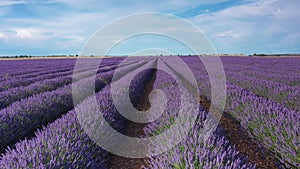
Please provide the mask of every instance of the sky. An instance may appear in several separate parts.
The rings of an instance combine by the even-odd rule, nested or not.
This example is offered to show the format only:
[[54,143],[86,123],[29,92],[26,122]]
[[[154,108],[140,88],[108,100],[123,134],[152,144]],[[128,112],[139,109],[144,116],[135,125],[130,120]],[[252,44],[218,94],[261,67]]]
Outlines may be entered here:
[[[194,25],[206,36],[216,49],[218,53],[226,53],[230,54],[241,53],[247,54],[262,53],[268,54],[275,53],[300,53],[300,0],[171,0],[133,0],[129,1],[113,0],[0,0],[0,55],[10,56],[19,55],[72,55],[79,54],[89,38],[98,30],[105,25],[118,18],[140,12],[158,12],[171,14],[184,19]],[[188,54],[188,50],[184,49],[179,43],[159,37],[146,35],[145,37],[134,37],[121,44],[112,51],[112,55],[139,53],[138,51],[147,51],[146,48],[157,49],[157,52],[167,51],[171,50],[171,54]]]

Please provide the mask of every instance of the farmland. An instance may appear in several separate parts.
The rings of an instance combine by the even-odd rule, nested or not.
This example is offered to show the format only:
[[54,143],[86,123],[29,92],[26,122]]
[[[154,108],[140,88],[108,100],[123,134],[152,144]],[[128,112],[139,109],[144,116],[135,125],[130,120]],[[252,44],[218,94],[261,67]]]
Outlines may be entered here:
[[[197,56],[180,56],[181,61],[186,64],[192,73],[196,81],[198,94],[191,88],[195,87],[189,78],[183,75],[184,70],[178,62],[170,56],[160,57],[133,57],[124,64],[125,57],[103,58],[101,63],[94,67],[76,66],[76,58],[1,60],[0,65],[0,168],[300,168],[300,57],[238,57],[232,56],[220,57],[223,65],[226,77],[226,96],[221,118],[216,128],[206,140],[201,139],[201,132],[205,125],[213,106],[210,78],[205,66]],[[165,152],[144,158],[134,158],[124,157],[110,152],[96,143],[93,137],[94,130],[86,128],[96,127],[100,130],[106,131],[108,126],[96,122],[99,117],[92,104],[95,99],[97,103],[99,111],[107,123],[117,132],[131,137],[142,138],[158,136],[174,126],[177,118],[186,111],[193,110],[192,114],[194,121],[187,131],[183,131],[183,137],[180,142]],[[115,104],[125,104],[126,97],[130,98],[132,106],[139,111],[150,111],[155,107],[154,111],[162,110],[161,114],[149,123],[139,123],[125,117]],[[107,135],[97,136],[106,140],[107,147],[123,147],[127,145],[127,141],[115,139]],[[114,91],[123,91],[129,80],[128,97],[125,93]],[[81,95],[74,100],[74,90]],[[94,88],[94,93],[85,90],[90,87]],[[161,96],[162,91],[166,102]],[[165,149],[158,146],[155,149]],[[74,76],[81,77],[74,80]],[[85,113],[79,114],[77,110]],[[145,115],[150,119],[154,117]],[[168,73],[173,71],[173,76]],[[164,68],[165,71],[156,68]],[[91,60],[96,58],[85,58]],[[151,91],[161,91],[156,93]],[[97,71],[93,72],[96,67]]]

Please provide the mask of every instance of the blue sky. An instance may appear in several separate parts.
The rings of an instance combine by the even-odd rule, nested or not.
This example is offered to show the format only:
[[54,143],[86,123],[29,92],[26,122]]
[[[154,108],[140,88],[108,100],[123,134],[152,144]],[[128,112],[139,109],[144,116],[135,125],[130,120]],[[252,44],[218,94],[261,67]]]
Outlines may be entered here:
[[[86,41],[100,28],[106,24],[117,18],[139,12],[158,12],[169,13],[185,19],[199,28],[209,39],[215,47],[218,53],[243,53],[247,54],[260,53],[300,53],[300,0],[239,0],[191,0],[187,1],[183,0],[151,0],[153,1],[139,0],[124,1],[118,0],[18,0],[0,0],[0,55],[26,55],[79,54]],[[164,39],[155,37],[145,36],[144,38],[129,40],[130,43],[118,47],[113,54],[127,54],[147,48],[163,48],[168,46],[172,46],[172,53],[186,54],[188,51],[178,46],[178,43],[168,42]],[[145,41],[145,38],[150,39],[154,39]]]

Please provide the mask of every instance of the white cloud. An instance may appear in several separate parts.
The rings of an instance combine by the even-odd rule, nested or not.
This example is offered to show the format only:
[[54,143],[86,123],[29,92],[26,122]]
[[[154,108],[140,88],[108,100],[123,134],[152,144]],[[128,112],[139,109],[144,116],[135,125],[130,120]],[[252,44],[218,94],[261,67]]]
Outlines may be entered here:
[[16,30],[16,35],[14,35],[18,38],[24,39],[28,38],[32,38],[34,34],[35,33],[31,30],[27,29],[16,29],[15,32]]
[[[102,26],[117,18],[136,12],[154,11],[161,12],[177,12],[181,10],[193,9],[204,4],[209,4],[224,2],[229,0],[217,0],[207,1],[191,0],[192,1],[177,0],[173,1],[169,0],[164,1],[158,0],[149,1],[133,0],[129,2],[118,0],[119,1],[89,0],[49,0],[41,1],[35,0],[31,1],[27,0],[0,0],[0,16],[3,12],[2,8],[15,4],[26,3],[49,4],[62,3],[67,6],[67,10],[57,10],[59,15],[48,15],[48,6],[46,5],[41,8],[35,7],[36,12],[40,12],[45,15],[48,19],[22,18],[15,18],[11,19],[1,18],[0,36],[0,40],[13,43],[18,44],[23,40],[39,46],[44,39],[48,40],[44,44],[65,48],[80,48],[89,37]],[[283,1],[275,0],[243,0],[243,4],[225,9],[217,12],[213,12],[208,9],[202,11],[204,14],[188,19],[202,30],[217,46],[221,50],[227,50],[227,47],[233,50],[243,50],[250,47],[262,47],[264,43],[268,43],[271,47],[271,42],[280,47],[279,43],[285,42],[294,43],[299,39],[300,24],[297,19],[300,15],[300,1],[296,0],[287,0]]]
[[0,2],[0,6],[6,6],[20,4],[24,4],[28,3],[28,1],[20,0],[1,0]]
[[273,8],[273,6],[272,5],[279,1],[277,0],[266,0],[268,1],[263,0],[259,0],[259,1],[248,4],[242,5],[237,6],[226,9],[220,12],[220,14],[227,17],[238,18],[244,18],[263,17],[271,16],[275,15],[278,10],[279,9]]
[[257,50],[263,51],[264,50],[273,51],[282,49],[287,50],[290,44],[285,43],[285,41],[295,41],[297,38],[296,34],[300,31],[300,22],[298,22],[298,18],[300,15],[300,1],[292,0],[281,1],[277,0],[252,0],[248,3],[228,8],[214,13],[207,13],[199,15],[190,19],[190,21],[204,30],[204,31],[217,47],[221,51],[228,51],[226,47],[230,46],[234,52],[235,51],[249,53],[250,51]]
[[0,33],[0,39],[5,39],[5,35],[2,33]]
[[38,44],[42,41],[53,38],[52,37],[52,35],[48,33],[50,32],[48,30],[37,28],[31,28],[25,27],[21,28],[13,28],[10,30],[0,30],[0,40],[4,40],[6,43],[11,44],[20,43],[18,42],[26,41],[26,44]]
[[233,30],[228,30],[226,31],[220,32],[213,35],[212,37],[221,38],[227,37],[230,38],[239,38],[241,35],[235,31]]
[[[14,32],[14,34],[10,33],[9,34],[5,33],[5,39],[10,42],[25,39],[33,43],[38,43],[43,39],[53,39],[48,43],[54,43],[60,46],[71,46],[77,44],[77,46],[81,45],[96,31],[104,25],[122,16],[138,12],[159,11],[157,12],[174,11],[185,8],[192,7],[205,3],[209,3],[211,1],[203,1],[193,0],[189,1],[183,0],[174,0],[160,1],[162,0],[146,1],[134,0],[129,3],[122,1],[91,0],[52,0],[40,1],[36,0],[32,1],[26,0],[5,0],[0,2],[0,5],[10,5],[23,3],[40,4],[42,3],[47,4],[62,3],[72,8],[72,10],[67,11],[56,17],[52,17],[48,19],[22,18],[3,19],[4,26],[0,29],[3,32]],[[214,3],[222,2],[228,0],[214,0]],[[78,10],[86,10],[86,12],[78,12]],[[47,35],[50,31],[52,35]],[[36,7],[37,10],[43,10]]]
[[3,41],[7,41],[5,42],[9,41],[10,37],[11,36],[12,36],[16,33],[11,31],[10,32],[8,31],[4,31],[0,30],[0,42],[2,40]]
[[[31,41],[46,39],[56,39],[56,41],[61,41],[59,40],[65,39],[69,41],[73,39],[78,42],[81,41],[78,37],[82,37],[84,35],[86,40],[90,36],[100,27],[105,23],[109,21],[104,14],[100,13],[79,13],[73,14],[73,13],[66,16],[62,16],[58,18],[53,18],[45,20],[41,19],[23,18],[16,18],[6,19],[3,21],[7,24],[0,26],[0,32],[15,32],[12,34],[6,35],[7,40],[22,39],[27,39]],[[32,26],[26,26],[30,24]]]
[[206,9],[201,12],[210,12],[210,10],[208,9]]

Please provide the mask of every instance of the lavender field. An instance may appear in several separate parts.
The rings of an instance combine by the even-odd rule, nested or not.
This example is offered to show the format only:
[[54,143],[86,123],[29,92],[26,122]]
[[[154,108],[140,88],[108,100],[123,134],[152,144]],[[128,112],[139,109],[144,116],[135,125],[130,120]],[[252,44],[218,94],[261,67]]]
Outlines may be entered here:
[[[226,169],[255,168],[300,168],[300,57],[248,57],[226,56],[220,57],[225,71],[226,79],[226,101],[222,116],[216,128],[206,141],[200,139],[201,132],[209,115],[212,104],[211,88],[210,79],[204,65],[198,56],[185,56],[179,57],[191,70],[198,86],[199,94],[190,89],[191,83],[189,78],[183,75],[183,70],[172,56],[162,56],[158,57],[133,57],[125,64],[121,64],[125,57],[118,57],[104,58],[100,65],[95,65],[98,69],[95,75],[91,74],[93,67],[77,67],[75,72],[77,58],[6,60],[0,60],[0,169],[21,168],[170,168],[178,169],[193,168],[213,169],[218,168]],[[96,116],[92,104],[94,98],[97,102],[101,113],[109,125],[118,132],[131,137],[142,138],[160,135],[173,126],[180,113],[179,108],[193,106],[193,101],[182,99],[181,95],[189,96],[200,104],[193,113],[195,122],[182,140],[166,152],[146,158],[131,158],[119,156],[108,151],[94,142],[83,126],[96,126],[100,130],[106,130],[105,125],[94,123]],[[120,113],[113,100],[112,88],[121,90],[130,79],[129,96],[132,106],[140,111],[145,111],[162,104],[162,98],[153,96],[149,100],[151,91],[162,91],[167,100],[160,116],[151,122],[145,123],[140,123],[129,120]],[[164,71],[155,68],[158,66],[163,67],[181,78],[185,87],[181,91],[175,78]],[[107,144],[114,147],[123,146],[124,142],[105,135],[98,137],[107,137]],[[87,111],[84,115],[86,120],[83,125],[75,111],[83,109]],[[95,94],[85,91],[91,80],[94,82]],[[81,94],[75,102],[72,94],[74,84]],[[123,104],[125,96],[119,94],[118,103]],[[113,77],[116,71],[120,72],[119,76]],[[74,80],[74,73],[81,78]],[[91,60],[96,58],[85,58]]]

